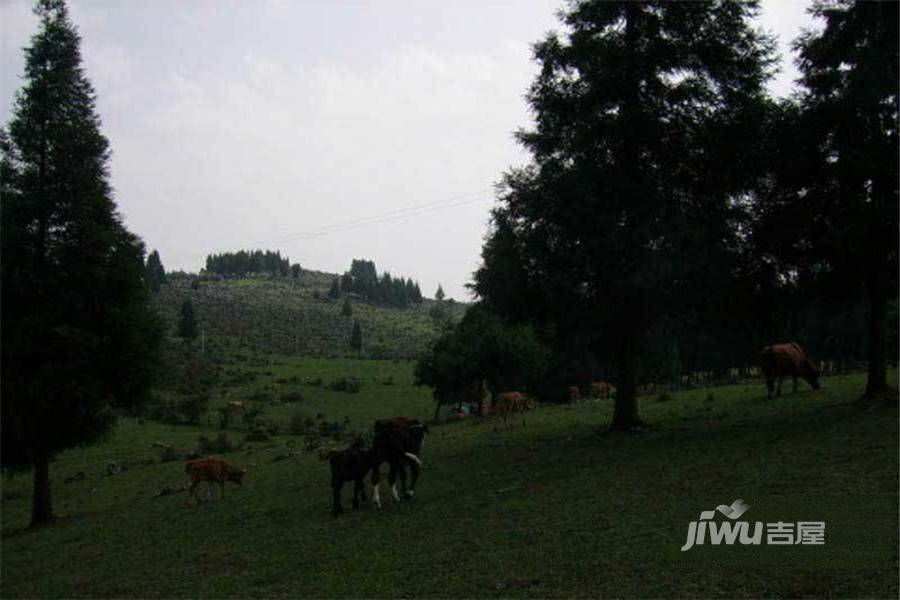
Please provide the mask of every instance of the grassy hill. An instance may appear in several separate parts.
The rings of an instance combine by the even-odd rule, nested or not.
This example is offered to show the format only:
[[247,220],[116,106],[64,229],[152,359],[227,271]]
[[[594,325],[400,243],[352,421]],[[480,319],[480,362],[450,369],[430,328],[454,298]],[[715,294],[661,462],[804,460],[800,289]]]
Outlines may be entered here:
[[[184,300],[190,298],[194,304],[198,322],[205,333],[207,342],[214,348],[248,348],[296,355],[334,357],[355,356],[356,352],[350,349],[350,338],[354,320],[360,320],[363,334],[363,358],[410,358],[418,356],[437,335],[438,326],[429,314],[436,301],[426,300],[420,305],[404,309],[391,308],[372,305],[355,296],[350,296],[353,313],[349,318],[341,314],[344,299],[332,300],[326,296],[335,274],[304,270],[299,283],[287,278],[263,277],[215,280],[179,273],[170,275],[168,285],[164,285],[156,297],[156,304],[170,331],[176,331],[180,308]],[[464,312],[466,304],[445,302],[448,312],[458,318]]]
[[[249,469],[244,486],[229,485],[226,499],[188,506],[183,493],[154,497],[163,485],[175,488],[184,481],[183,461],[161,462],[160,444],[172,445],[180,454],[196,447],[198,435],[216,436],[216,426],[171,426],[125,418],[105,444],[66,452],[52,466],[58,524],[34,531],[27,529],[31,481],[24,475],[4,479],[2,501],[3,597],[755,597],[898,597],[897,550],[898,406],[862,407],[854,403],[865,383],[862,374],[824,379],[822,392],[803,391],[770,402],[761,383],[671,393],[671,399],[642,398],[641,413],[654,429],[645,435],[608,433],[612,407],[608,401],[544,407],[528,415],[526,425],[495,433],[490,423],[463,421],[434,426],[422,455],[425,465],[415,501],[331,517],[328,466],[304,447],[304,437],[281,433],[222,456]],[[303,400],[268,405],[267,420],[285,423],[295,414],[349,417],[354,427],[370,427],[373,418],[401,414],[428,417],[432,411],[428,390],[410,386],[412,363],[395,361],[317,360],[275,356],[241,368],[256,374],[249,386],[298,392]],[[787,547],[784,554],[717,562],[718,555],[680,553],[688,523],[701,512],[739,498],[750,504],[749,519],[827,520],[827,545]],[[327,382],[349,375],[363,382],[357,394],[329,390]],[[120,474],[105,474],[111,459],[130,468]],[[216,403],[224,403],[232,392],[217,388]],[[229,430],[233,442],[243,441],[243,431]]]

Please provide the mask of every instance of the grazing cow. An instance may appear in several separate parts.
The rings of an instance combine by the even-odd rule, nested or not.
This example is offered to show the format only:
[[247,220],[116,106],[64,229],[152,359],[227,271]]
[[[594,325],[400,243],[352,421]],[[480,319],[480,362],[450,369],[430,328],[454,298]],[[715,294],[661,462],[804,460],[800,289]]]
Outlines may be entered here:
[[[380,489],[380,465],[386,461],[390,466],[389,481],[395,500],[400,500],[396,482],[399,477],[404,497],[412,498],[422,462],[418,457],[423,447],[428,430],[428,425],[407,417],[394,417],[396,418],[378,420],[375,424],[375,433],[372,449],[374,453],[372,470],[373,502],[377,507],[381,508]],[[408,465],[411,471],[411,480],[408,490],[406,484],[406,474],[405,469]]]
[[[499,394],[495,407],[495,414],[498,419],[502,419],[506,428],[510,428],[510,417],[518,412],[522,415],[522,424],[525,425],[525,413],[530,407],[530,403],[527,397],[523,394],[519,392],[504,392]],[[498,430],[496,423],[494,430]]]
[[592,398],[596,398],[609,399],[612,387],[608,382],[601,381],[599,382],[592,382],[590,385],[590,394]]
[[580,389],[576,386],[569,386],[567,389],[568,397],[569,401],[575,403],[573,402],[578,402],[581,398]]
[[763,349],[760,358],[760,364],[766,379],[768,398],[771,399],[774,391],[776,396],[780,396],[783,379],[787,376],[793,376],[793,391],[797,392],[797,378],[801,377],[805,380],[815,389],[819,389],[818,377],[819,373],[811,363],[805,351],[797,343],[784,343],[767,346]]
[[221,498],[225,498],[225,481],[232,481],[242,486],[242,478],[246,471],[236,468],[223,460],[211,458],[201,458],[186,462],[185,472],[191,477],[190,495],[193,499],[196,487],[202,482],[216,483],[220,484]]
[[360,501],[365,502],[366,498],[364,483],[365,476],[373,466],[375,453],[372,449],[366,450],[363,446],[363,440],[359,438],[348,448],[341,451],[332,451],[327,454],[331,470],[331,481],[333,496],[333,504],[332,513],[334,517],[344,512],[341,503],[341,494],[344,483],[348,481],[354,481],[354,490],[352,503],[354,508],[359,509]]

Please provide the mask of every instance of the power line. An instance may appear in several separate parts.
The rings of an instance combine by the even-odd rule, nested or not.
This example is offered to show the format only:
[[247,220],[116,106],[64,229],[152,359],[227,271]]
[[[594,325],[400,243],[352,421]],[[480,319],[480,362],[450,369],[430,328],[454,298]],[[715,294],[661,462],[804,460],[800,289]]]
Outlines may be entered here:
[[[426,214],[477,202],[489,195],[489,191],[485,190],[455,196],[438,201],[414,205],[340,223],[285,235],[280,237],[257,241],[240,247],[253,248],[276,245],[282,245],[286,243],[305,240],[363,227]],[[177,258],[175,262],[186,261],[204,257],[207,253],[201,253]],[[214,254],[224,252],[235,246],[210,252]]]

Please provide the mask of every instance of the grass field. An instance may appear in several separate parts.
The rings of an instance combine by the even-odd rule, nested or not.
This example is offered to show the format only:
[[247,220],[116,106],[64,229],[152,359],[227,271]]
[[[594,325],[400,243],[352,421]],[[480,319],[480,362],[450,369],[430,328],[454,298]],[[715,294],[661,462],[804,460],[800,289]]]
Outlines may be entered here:
[[[330,517],[329,468],[312,452],[295,452],[303,440],[286,434],[224,457],[250,469],[242,487],[229,484],[226,499],[188,506],[185,493],[153,497],[162,485],[178,486],[185,480],[182,461],[160,463],[157,441],[185,450],[195,447],[198,434],[215,435],[215,427],[170,426],[124,418],[107,443],[64,453],[52,466],[57,524],[29,531],[30,479],[26,474],[4,479],[2,490],[2,597],[672,597],[898,597],[897,550],[898,414],[896,404],[865,408],[854,403],[864,386],[863,374],[824,379],[822,392],[801,391],[769,402],[761,383],[672,393],[671,400],[641,399],[641,414],[654,428],[647,434],[608,433],[613,405],[602,401],[540,408],[511,430],[494,433],[489,423],[459,422],[434,426],[422,455],[425,464],[414,501]],[[690,563],[678,556],[688,522],[701,511],[742,497],[753,507],[760,500],[824,498],[877,500],[867,517],[883,525],[866,541],[878,558],[858,564]],[[412,387],[410,362],[285,360],[264,368],[272,379],[357,375],[365,384],[358,395],[299,385],[304,401],[271,409],[274,417],[299,409],[359,423],[397,414],[431,417],[429,390]],[[131,466],[126,472],[106,476],[109,459]],[[81,470],[84,480],[63,483]]]

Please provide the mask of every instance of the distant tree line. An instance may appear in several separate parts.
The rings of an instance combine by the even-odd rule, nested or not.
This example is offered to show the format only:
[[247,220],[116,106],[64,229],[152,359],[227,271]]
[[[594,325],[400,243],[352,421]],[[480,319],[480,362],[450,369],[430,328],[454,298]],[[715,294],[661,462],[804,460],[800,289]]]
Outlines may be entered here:
[[292,272],[295,277],[299,277],[299,265],[293,265],[298,268],[293,270],[288,257],[282,257],[280,251],[258,250],[249,251],[241,250],[237,252],[230,252],[219,254],[211,254],[207,256],[205,270],[209,273],[214,273],[220,275],[242,277],[249,274],[253,275],[269,273],[273,275],[286,276]]
[[379,276],[373,261],[358,259],[354,259],[351,264],[351,269],[339,277],[335,277],[328,294],[330,298],[335,299],[340,298],[342,294],[352,293],[360,296],[370,303],[397,308],[406,308],[413,305],[421,304],[423,299],[419,285],[410,278],[392,277],[389,272],[384,272]]

